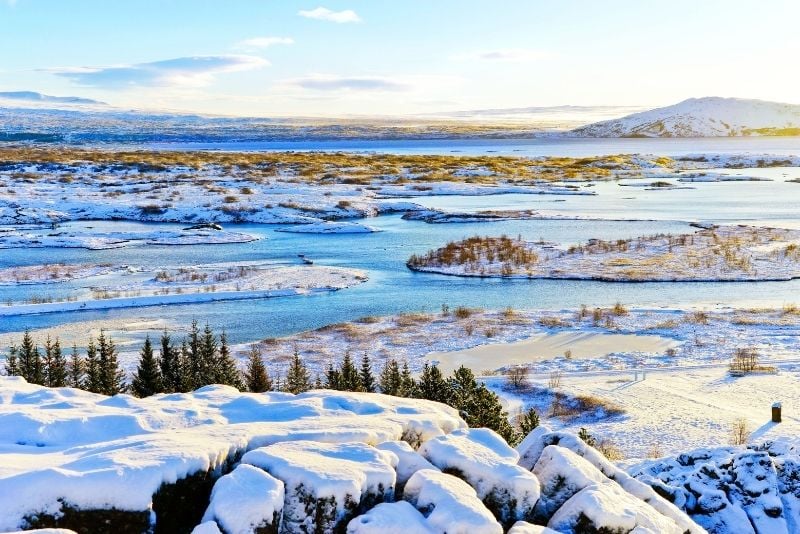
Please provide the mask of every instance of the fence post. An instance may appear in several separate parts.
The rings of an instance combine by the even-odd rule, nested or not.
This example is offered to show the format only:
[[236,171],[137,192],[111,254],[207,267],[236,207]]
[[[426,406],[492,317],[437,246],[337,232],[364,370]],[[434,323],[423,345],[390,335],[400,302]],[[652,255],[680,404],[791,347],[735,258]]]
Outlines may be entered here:
[[778,402],[772,403],[772,422],[776,423],[780,423],[782,419],[782,413],[781,415],[782,407],[782,403]]

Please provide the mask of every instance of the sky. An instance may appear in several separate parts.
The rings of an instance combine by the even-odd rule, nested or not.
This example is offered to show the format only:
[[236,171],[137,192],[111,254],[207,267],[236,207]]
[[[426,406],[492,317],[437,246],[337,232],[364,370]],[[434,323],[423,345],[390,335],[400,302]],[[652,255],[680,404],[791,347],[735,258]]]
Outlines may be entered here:
[[120,107],[248,116],[311,116],[412,115],[477,109],[568,105],[659,106],[701,96],[738,97],[800,103],[800,30],[800,3],[796,0],[482,0],[233,0],[0,0],[0,91],[32,90],[52,95],[93,98]]

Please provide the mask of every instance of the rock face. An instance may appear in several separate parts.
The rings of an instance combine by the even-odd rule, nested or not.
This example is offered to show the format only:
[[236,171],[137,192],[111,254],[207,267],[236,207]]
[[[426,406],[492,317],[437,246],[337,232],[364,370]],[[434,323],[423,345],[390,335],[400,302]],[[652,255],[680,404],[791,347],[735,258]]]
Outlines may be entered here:
[[800,135],[800,106],[756,100],[729,98],[707,97],[689,99],[674,105],[633,114],[621,118],[593,123],[573,130],[572,134],[584,137],[706,137],[756,135]]
[[699,524],[712,533],[784,533],[797,532],[800,527],[800,459],[794,447],[781,444],[769,444],[763,447],[749,448],[732,447],[696,450],[676,457],[646,462],[631,469],[631,473],[686,512]]

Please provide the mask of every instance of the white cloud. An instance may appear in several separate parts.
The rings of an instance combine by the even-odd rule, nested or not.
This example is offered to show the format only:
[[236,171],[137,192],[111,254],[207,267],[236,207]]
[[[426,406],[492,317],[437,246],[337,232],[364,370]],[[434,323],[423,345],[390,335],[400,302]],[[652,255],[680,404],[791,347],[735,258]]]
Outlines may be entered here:
[[454,59],[461,60],[483,61],[496,62],[514,62],[516,63],[538,61],[553,58],[553,53],[545,50],[518,48],[511,48],[509,49],[498,49],[479,51],[455,56]]
[[329,21],[339,23],[348,23],[361,22],[362,20],[356,12],[352,10],[333,11],[324,7],[318,7],[312,10],[299,10],[298,15],[306,18]]
[[257,48],[267,48],[276,45],[292,45],[295,41],[291,38],[287,37],[267,36],[261,36],[263,37],[258,37],[247,39],[238,43],[236,47],[243,48],[248,48],[252,49]]
[[260,57],[245,55],[219,55],[217,56],[202,56],[184,57],[152,62],[126,65],[95,67],[78,67],[45,69],[47,71],[68,79],[80,85],[97,87],[120,88],[142,86],[192,86],[196,87],[206,85],[212,81],[215,75],[222,73],[251,70],[268,66],[270,62]]
[[283,84],[309,90],[320,91],[406,91],[411,89],[411,85],[403,80],[379,76],[347,76],[325,75],[310,75],[304,77],[284,80]]

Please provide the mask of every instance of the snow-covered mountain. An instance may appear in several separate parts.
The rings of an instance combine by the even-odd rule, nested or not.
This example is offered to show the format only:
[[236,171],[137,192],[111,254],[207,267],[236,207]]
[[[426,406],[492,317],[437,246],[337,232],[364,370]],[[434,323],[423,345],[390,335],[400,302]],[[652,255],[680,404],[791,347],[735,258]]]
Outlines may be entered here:
[[689,99],[674,105],[628,115],[622,118],[598,122],[574,129],[570,134],[583,137],[709,137],[763,135],[800,135],[800,105],[746,99],[711,97]]

